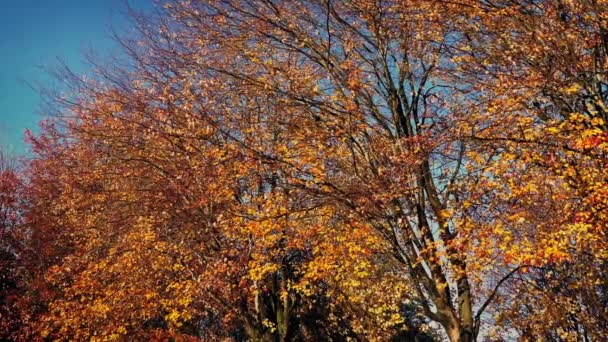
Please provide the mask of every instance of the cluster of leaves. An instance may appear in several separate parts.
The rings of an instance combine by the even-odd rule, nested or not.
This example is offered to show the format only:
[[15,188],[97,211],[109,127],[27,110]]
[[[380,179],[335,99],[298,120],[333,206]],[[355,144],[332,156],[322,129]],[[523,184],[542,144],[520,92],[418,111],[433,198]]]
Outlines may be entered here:
[[155,19],[133,14],[139,36],[122,40],[127,57],[88,80],[71,78],[73,94],[57,97],[61,115],[42,123],[40,136],[29,135],[33,157],[22,165],[21,175],[0,166],[0,230],[6,262],[1,263],[0,333],[16,340],[289,340],[505,340],[601,340],[607,338],[608,296],[608,178],[608,3],[604,0],[460,0],[341,1],[204,0],[169,2]]

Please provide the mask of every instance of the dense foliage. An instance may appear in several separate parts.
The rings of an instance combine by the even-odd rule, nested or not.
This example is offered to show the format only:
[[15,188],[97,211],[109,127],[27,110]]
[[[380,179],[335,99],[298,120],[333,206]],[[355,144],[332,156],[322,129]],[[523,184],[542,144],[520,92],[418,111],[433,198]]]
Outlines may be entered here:
[[97,70],[93,78],[71,78],[71,93],[55,97],[60,114],[42,123],[40,135],[27,134],[33,156],[18,165],[0,161],[0,337],[18,340],[248,340],[252,341],[375,340],[459,341],[492,340],[601,341],[608,338],[608,2],[604,0],[301,0],[204,0],[169,2],[153,17],[132,14],[138,36],[121,40],[127,58]]

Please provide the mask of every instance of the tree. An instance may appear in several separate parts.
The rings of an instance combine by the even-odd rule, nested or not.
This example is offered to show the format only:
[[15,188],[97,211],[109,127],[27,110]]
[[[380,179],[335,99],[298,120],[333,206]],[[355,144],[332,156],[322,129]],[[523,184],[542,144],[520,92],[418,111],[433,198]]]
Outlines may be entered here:
[[[79,339],[94,336],[104,339],[115,339],[127,334],[136,338],[195,336],[212,339],[230,337],[268,340],[370,334],[378,338],[394,333],[393,325],[416,328],[398,316],[406,289],[403,285],[386,292],[386,280],[377,282],[378,278],[391,277],[392,267],[369,264],[365,257],[384,253],[381,243],[372,241],[365,224],[341,215],[336,207],[305,194],[278,188],[277,171],[244,153],[218,129],[201,120],[194,120],[195,113],[178,110],[157,102],[162,96],[147,89],[121,91],[96,86],[82,88],[82,98],[89,97],[94,101],[70,103],[65,113],[72,112],[66,119],[43,127],[41,137],[30,137],[36,156],[31,165],[29,192],[33,206],[27,209],[29,221],[23,226],[34,231],[30,244],[45,240],[48,253],[41,259],[48,262],[34,272],[40,284],[33,284],[34,293],[46,293],[38,301],[43,308],[32,320],[32,331],[23,338]],[[377,294],[373,307],[366,303]]]
[[[154,59],[151,64],[169,63],[165,68],[184,75],[216,74],[231,86],[231,93],[247,101],[221,99],[233,111],[262,113],[273,125],[290,133],[283,152],[277,143],[271,152],[253,141],[245,141],[233,136],[262,160],[279,167],[294,175],[284,184],[337,202],[347,211],[367,221],[386,244],[416,291],[425,315],[442,325],[451,340],[472,340],[480,328],[473,312],[473,300],[467,267],[467,254],[456,247],[460,229],[449,220],[467,195],[452,192],[457,181],[466,184],[470,177],[462,172],[464,145],[456,140],[448,125],[451,118],[465,110],[449,99],[464,96],[458,84],[450,85],[448,75],[452,67],[449,46],[458,34],[455,24],[460,6],[431,1],[393,2],[330,2],[312,1],[293,3],[220,1],[178,4],[168,8],[174,19],[174,29],[161,37],[149,37],[159,59]],[[319,162],[301,155],[292,158],[289,153],[301,141],[318,142],[313,155]],[[249,98],[277,98],[282,104],[282,114],[256,106]],[[220,110],[225,118],[224,108],[207,104],[207,111]],[[242,131],[252,126],[248,121]],[[302,121],[297,126],[289,122]]]
[[94,81],[74,80],[75,94],[58,100],[64,105],[63,116],[44,128],[41,137],[31,137],[36,156],[31,162],[23,229],[33,231],[28,243],[45,245],[32,288],[45,289],[40,310],[31,318],[34,336],[62,339],[137,337],[270,340],[359,338],[384,340],[407,333],[423,339],[429,329],[451,341],[472,341],[488,333],[484,319],[507,337],[558,339],[603,337],[600,319],[606,311],[606,183],[606,91],[605,2],[595,1],[334,1],[210,0],[169,3],[157,21],[134,15],[140,33],[136,41],[122,40],[129,66],[102,69]]
[[19,253],[22,247],[16,233],[16,227],[20,220],[19,203],[19,193],[21,184],[21,180],[17,173],[17,165],[13,159],[0,148],[0,338],[9,338],[13,332],[17,330],[20,323],[14,308],[16,296],[19,294],[19,283],[22,272],[19,266]]
[[[521,279],[512,311],[502,313],[510,326],[521,326],[523,335],[531,339],[541,338],[554,340],[578,338],[582,340],[605,338],[606,327],[599,317],[606,316],[606,276],[603,270],[606,260],[605,217],[605,178],[602,174],[606,164],[606,51],[606,3],[599,1],[522,1],[515,4],[511,2],[493,2],[490,7],[480,7],[469,14],[475,18],[465,31],[474,37],[459,48],[465,52],[460,58],[472,84],[483,90],[479,103],[479,122],[488,122],[489,116],[494,124],[469,129],[467,134],[496,151],[503,158],[492,169],[487,180],[493,182],[499,177],[508,179],[508,185],[491,191],[493,196],[500,196],[509,203],[511,215],[503,215],[503,220],[523,221],[510,227],[509,239],[525,232],[525,242],[529,251],[507,250],[504,256],[518,264],[532,264],[540,267]],[[504,130],[505,124],[519,129]]]

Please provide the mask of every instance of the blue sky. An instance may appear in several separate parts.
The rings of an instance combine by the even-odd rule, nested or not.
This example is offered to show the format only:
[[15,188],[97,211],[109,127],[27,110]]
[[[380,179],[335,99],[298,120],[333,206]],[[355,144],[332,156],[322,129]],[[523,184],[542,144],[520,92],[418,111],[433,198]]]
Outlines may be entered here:
[[[111,37],[112,27],[119,32],[129,29],[124,14],[125,0],[0,0],[0,144],[11,153],[22,154],[28,150],[23,141],[23,132],[26,128],[35,129],[39,120],[43,117],[40,95],[27,83],[50,88],[54,83],[44,69],[59,65],[57,60],[64,60],[73,69],[79,73],[86,73],[87,69],[83,54],[91,48],[102,56],[107,55],[118,48]],[[129,4],[137,9],[150,8],[153,0],[129,0]]]

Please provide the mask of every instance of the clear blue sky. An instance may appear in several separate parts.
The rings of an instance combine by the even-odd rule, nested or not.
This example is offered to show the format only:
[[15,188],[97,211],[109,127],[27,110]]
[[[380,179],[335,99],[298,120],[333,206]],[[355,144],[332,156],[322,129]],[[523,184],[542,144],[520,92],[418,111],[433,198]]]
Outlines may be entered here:
[[[23,141],[23,131],[27,128],[35,130],[37,123],[42,117],[40,95],[27,84],[51,86],[54,82],[43,69],[58,65],[58,59],[66,61],[70,67],[80,73],[87,73],[84,53],[91,48],[102,56],[116,50],[116,45],[111,36],[112,27],[118,31],[129,29],[124,14],[125,0],[0,0],[0,144],[11,153],[22,154],[28,150]],[[152,7],[153,0],[129,0],[129,4],[135,8],[144,10]]]

